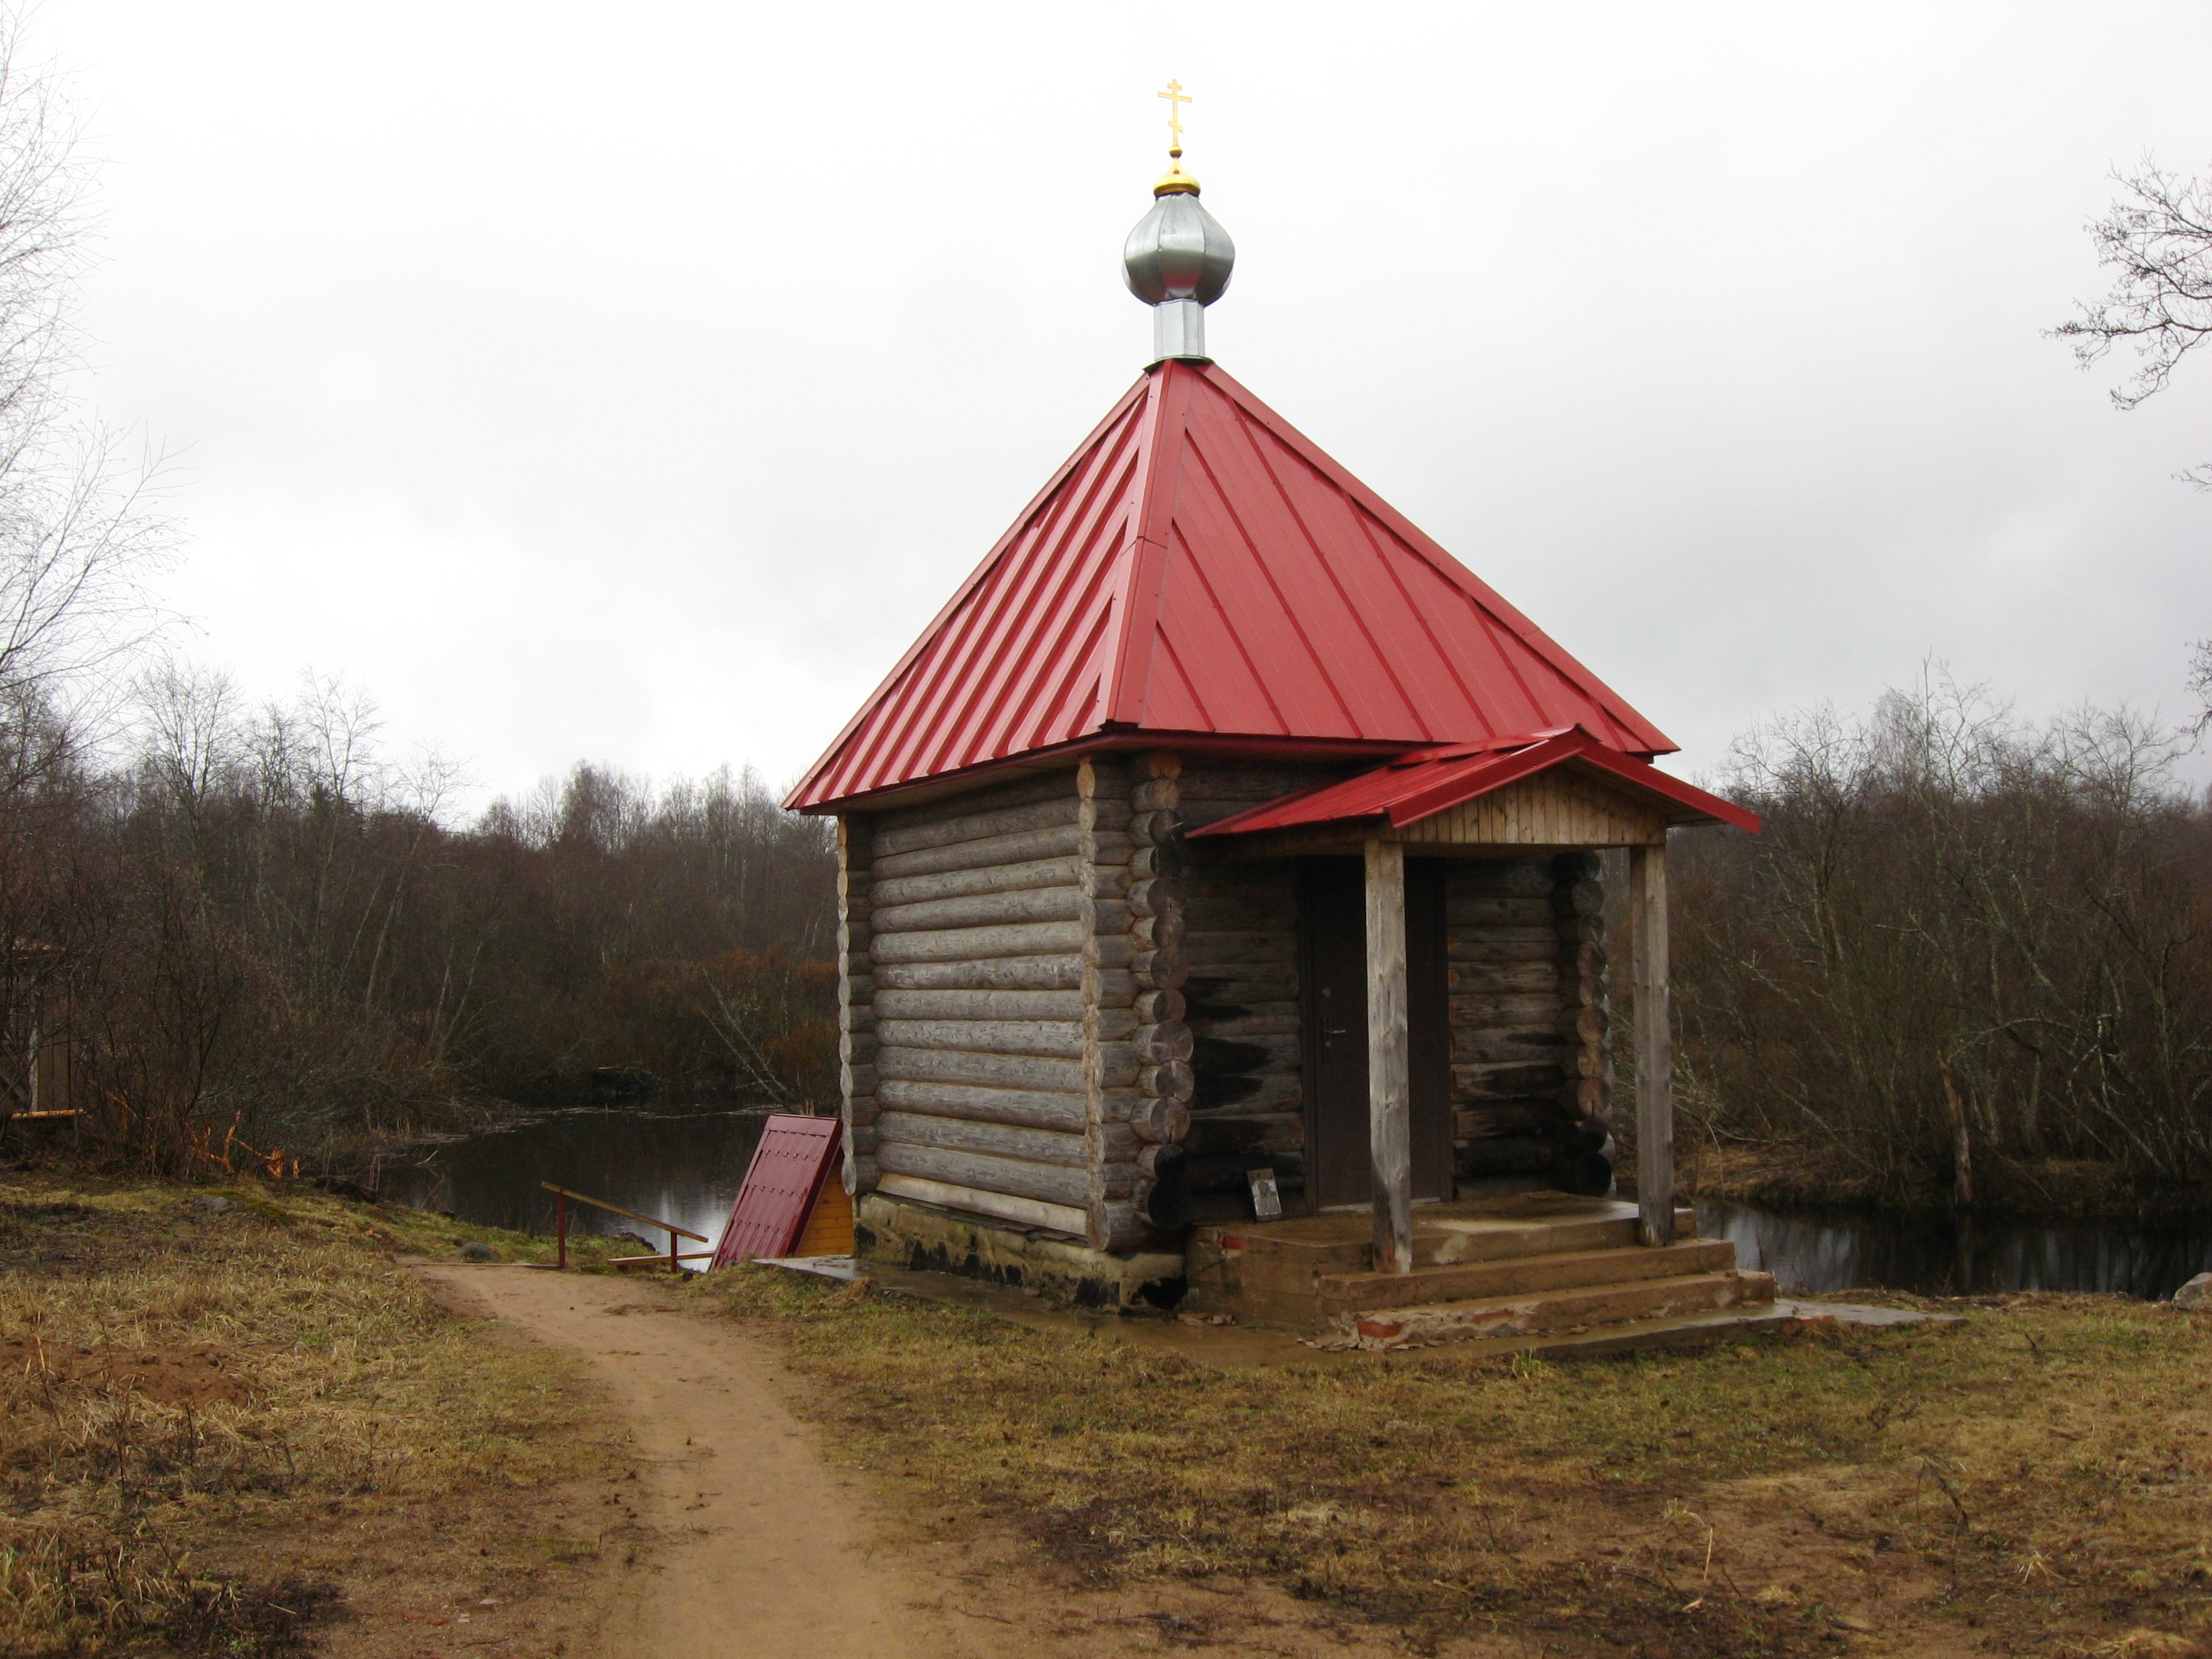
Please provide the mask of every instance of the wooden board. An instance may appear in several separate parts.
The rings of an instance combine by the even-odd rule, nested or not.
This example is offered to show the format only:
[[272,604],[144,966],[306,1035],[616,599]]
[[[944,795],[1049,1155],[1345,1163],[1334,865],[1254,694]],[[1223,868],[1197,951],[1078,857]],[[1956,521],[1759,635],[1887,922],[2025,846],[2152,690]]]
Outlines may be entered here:
[[769,1118],[711,1266],[719,1268],[760,1257],[785,1257],[794,1254],[823,1194],[837,1164],[842,1142],[842,1122],[838,1118],[778,1115]]
[[790,1254],[793,1257],[854,1255],[855,1248],[854,1206],[841,1182],[833,1179],[824,1183],[803,1233]]

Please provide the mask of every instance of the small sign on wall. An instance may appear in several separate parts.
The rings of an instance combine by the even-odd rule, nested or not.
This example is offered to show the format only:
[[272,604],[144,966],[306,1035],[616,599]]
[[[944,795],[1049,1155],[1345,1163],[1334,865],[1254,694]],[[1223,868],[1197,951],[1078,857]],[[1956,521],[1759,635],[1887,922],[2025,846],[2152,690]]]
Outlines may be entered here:
[[1275,1172],[1270,1168],[1249,1170],[1248,1175],[1255,1218],[1264,1220],[1279,1218],[1283,1212]]

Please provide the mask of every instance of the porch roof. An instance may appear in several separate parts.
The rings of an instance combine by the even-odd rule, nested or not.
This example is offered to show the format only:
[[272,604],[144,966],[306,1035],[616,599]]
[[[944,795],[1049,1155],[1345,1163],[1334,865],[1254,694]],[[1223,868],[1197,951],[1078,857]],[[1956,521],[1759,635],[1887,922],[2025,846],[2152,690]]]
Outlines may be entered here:
[[1293,793],[1190,832],[1192,840],[1377,818],[1400,829],[1555,767],[1574,769],[1644,797],[1660,808],[1670,825],[1727,824],[1753,832],[1760,826],[1758,816],[1659,770],[1648,760],[1624,754],[1577,726],[1498,738],[1414,750],[1356,776]]

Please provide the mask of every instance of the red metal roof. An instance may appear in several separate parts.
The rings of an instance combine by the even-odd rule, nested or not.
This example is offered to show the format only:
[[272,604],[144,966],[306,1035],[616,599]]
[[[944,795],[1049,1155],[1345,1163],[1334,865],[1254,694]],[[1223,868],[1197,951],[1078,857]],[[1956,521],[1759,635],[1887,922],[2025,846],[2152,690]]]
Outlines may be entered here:
[[797,1245],[826,1182],[839,1178],[836,1172],[842,1140],[842,1121],[836,1117],[769,1116],[711,1264],[716,1269],[761,1257],[787,1257]]
[[1676,746],[1548,636],[1216,366],[1171,361],[1149,369],[1022,514],[794,790],[786,805],[817,810],[885,789],[1069,745],[1204,737],[1334,750],[1468,742],[1578,724],[1618,750],[1647,757]]
[[1760,824],[1757,816],[1659,770],[1647,761],[1623,755],[1579,728],[1523,735],[1486,744],[1456,744],[1414,751],[1351,778],[1295,793],[1191,831],[1192,839],[1383,817],[1399,829],[1540,772],[1564,765],[1596,771],[1607,780],[1658,798],[1673,824],[1723,823],[1755,832]]

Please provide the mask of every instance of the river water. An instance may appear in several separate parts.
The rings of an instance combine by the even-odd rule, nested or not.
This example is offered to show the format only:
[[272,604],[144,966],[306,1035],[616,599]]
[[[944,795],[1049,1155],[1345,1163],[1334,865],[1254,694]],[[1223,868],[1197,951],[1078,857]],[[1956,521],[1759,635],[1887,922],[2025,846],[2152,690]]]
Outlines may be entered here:
[[[718,1243],[765,1121],[765,1109],[578,1110],[549,1114],[507,1129],[427,1148],[419,1163],[381,1165],[376,1184],[380,1195],[392,1201],[451,1212],[463,1221],[550,1236],[554,1228],[555,1197],[540,1184],[548,1182],[688,1229]],[[571,1203],[568,1214],[573,1232],[611,1235],[632,1231],[665,1249],[667,1234],[598,1209]],[[684,1243],[686,1251],[713,1248]]]
[[[2212,1224],[2190,1231],[1861,1213],[1778,1214],[1735,1205],[1699,1203],[1699,1233],[1735,1243],[1740,1267],[1772,1271],[1784,1291],[1819,1295],[1857,1286],[1947,1296],[2023,1289],[2112,1291],[2141,1297],[2164,1297],[2197,1273],[2212,1269]],[[419,1164],[382,1166],[379,1189],[389,1200],[452,1212],[465,1222],[550,1234],[554,1200],[539,1184],[549,1181],[719,1239],[765,1120],[764,1110],[684,1109],[663,1111],[584,1110],[557,1113],[428,1150]],[[660,1249],[667,1236],[598,1210],[571,1206],[572,1228],[609,1235],[635,1230]]]

